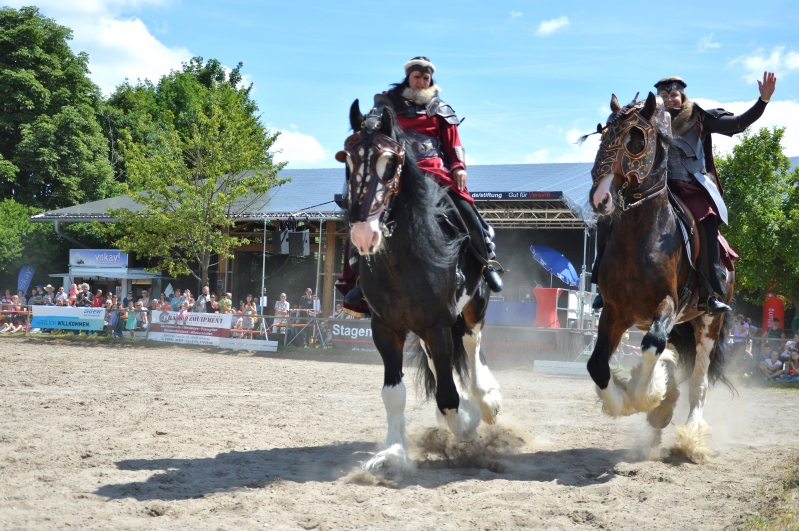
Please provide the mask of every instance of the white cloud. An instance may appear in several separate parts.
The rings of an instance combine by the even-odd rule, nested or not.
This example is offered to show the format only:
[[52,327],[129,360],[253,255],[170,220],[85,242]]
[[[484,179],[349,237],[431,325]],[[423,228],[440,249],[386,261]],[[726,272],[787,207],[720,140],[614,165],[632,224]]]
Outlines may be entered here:
[[775,47],[769,55],[761,48],[751,55],[747,55],[741,56],[733,60],[730,64],[733,65],[739,64],[743,66],[747,73],[743,77],[748,83],[753,84],[759,79],[762,79],[763,71],[771,71],[776,73],[778,77],[785,72],[793,70],[799,70],[799,53],[793,50],[785,53],[785,46]]
[[570,25],[570,22],[566,16],[561,16],[561,17],[546,21],[542,21],[539,25],[536,34],[539,36],[546,36],[554,33]]
[[532,164],[546,163],[548,160],[549,149],[540,149],[530,154],[525,156],[525,163]]
[[522,17],[522,12],[514,11],[510,11],[509,15],[511,20]]
[[[89,54],[90,77],[107,95],[127,78],[134,82],[138,79],[149,79],[155,81],[173,69],[179,69],[182,62],[192,58],[191,52],[183,47],[170,47],[159,41],[139,18],[126,14],[146,6],[166,5],[166,0],[82,0],[75,2],[66,2],[54,0],[42,0],[36,3],[43,14],[56,20],[56,22],[73,30],[73,39],[70,45],[76,52],[83,51]],[[11,1],[12,6],[17,8],[30,2]]]
[[709,49],[716,49],[720,48],[723,44],[716,42],[712,41],[714,33],[701,37],[698,43],[698,51],[703,52]]
[[[772,100],[768,105],[762,117],[750,127],[756,131],[763,127],[770,128],[776,126],[785,128],[785,134],[782,142],[785,155],[793,157],[799,155],[799,101],[786,100],[780,101]],[[755,101],[722,103],[698,98],[693,100],[705,109],[722,108],[737,115],[746,111],[753,105]],[[713,135],[713,142],[716,149],[722,153],[730,153],[733,147],[740,142],[740,135],[729,137],[722,135]]]
[[290,168],[295,169],[313,167],[333,167],[337,164],[333,158],[315,137],[292,130],[280,130],[280,134],[274,145],[274,159],[278,162],[288,162]]

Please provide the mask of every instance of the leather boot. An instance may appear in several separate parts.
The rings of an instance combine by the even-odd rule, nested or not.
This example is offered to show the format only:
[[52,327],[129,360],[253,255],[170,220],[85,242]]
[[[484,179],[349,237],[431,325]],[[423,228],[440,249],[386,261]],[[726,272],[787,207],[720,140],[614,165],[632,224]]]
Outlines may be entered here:
[[355,247],[351,246],[347,255],[349,259],[349,267],[355,276],[355,286],[347,292],[344,298],[345,303],[351,306],[355,306],[365,299],[359,283],[360,279],[359,275],[360,257]]
[[713,315],[732,311],[731,307],[723,302],[723,298],[726,293],[724,285],[723,270],[721,266],[718,238],[718,223],[714,215],[710,215],[701,222],[702,231],[700,231],[701,248],[700,267],[709,285],[709,293],[706,300],[702,302],[703,298],[700,294],[699,310],[704,309],[708,314]]
[[[612,228],[611,220],[606,217],[602,217],[597,223],[596,246],[596,254],[594,263],[592,267],[591,279],[591,283],[596,284],[598,289],[598,273],[607,242],[611,232]],[[597,311],[603,308],[604,302],[601,292],[599,290],[592,303],[592,309]]]
[[357,285],[352,289],[345,295],[344,300],[348,305],[356,305],[364,299],[363,293],[360,285]]

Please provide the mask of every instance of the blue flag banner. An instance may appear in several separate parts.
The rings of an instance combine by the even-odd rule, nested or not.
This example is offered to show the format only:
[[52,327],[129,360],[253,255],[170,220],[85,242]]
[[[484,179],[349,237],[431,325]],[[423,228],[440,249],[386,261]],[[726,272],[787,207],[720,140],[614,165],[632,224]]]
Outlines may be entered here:
[[17,287],[18,291],[23,291],[23,293],[27,293],[29,287],[33,277],[36,270],[34,266],[29,265],[21,268],[18,279],[18,285]]

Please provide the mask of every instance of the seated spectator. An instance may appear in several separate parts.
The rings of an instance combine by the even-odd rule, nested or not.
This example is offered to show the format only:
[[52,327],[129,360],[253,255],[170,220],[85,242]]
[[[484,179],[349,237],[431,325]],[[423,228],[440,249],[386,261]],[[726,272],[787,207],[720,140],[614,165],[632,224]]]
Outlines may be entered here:
[[104,325],[109,335],[113,337],[116,337],[114,330],[115,323],[118,317],[117,312],[113,311],[112,301],[108,300],[104,304],[105,311],[104,320]]
[[219,305],[215,294],[211,294],[210,297],[210,312],[213,313],[219,313]]
[[138,301],[135,306],[135,310],[136,328],[145,331],[148,329],[149,321],[146,307],[142,301]]
[[46,295],[43,301],[43,305],[46,306],[55,306],[54,297],[50,295]]
[[165,293],[161,292],[158,299],[157,300],[159,303],[159,308],[163,308],[165,306],[164,305],[168,304],[168,300]]
[[25,330],[25,320],[23,316],[11,314],[15,316],[13,318],[9,316],[4,324],[0,328],[0,333],[7,333],[14,334]]
[[129,308],[130,304],[134,303],[133,291],[131,290],[127,292],[127,296],[123,298],[122,303],[125,308]]
[[73,283],[72,285],[71,283],[70,289],[68,294],[71,298],[73,296],[77,297],[78,293],[78,289],[77,284]]
[[68,296],[63,286],[62,286],[58,288],[58,289],[55,296],[56,303],[58,303],[58,301],[66,301],[68,300]]
[[182,320],[184,325],[189,315],[188,305],[185,301],[180,303],[177,317],[175,321]]
[[181,293],[177,288],[173,293],[170,302],[170,306],[173,311],[179,311],[180,307],[181,299]]
[[93,299],[92,295],[90,291],[90,287],[87,283],[83,283],[80,287],[77,297],[77,307],[92,307],[93,303]]
[[102,290],[98,289],[95,294],[92,300],[92,307],[98,308],[103,306],[104,302],[103,294]]
[[338,318],[342,318],[343,310],[342,304],[338,303],[338,305],[337,303],[333,312],[330,316],[330,318],[336,319]]
[[33,301],[30,303],[36,305],[40,305],[43,303],[44,295],[43,286],[38,284],[33,292]]
[[19,290],[17,295],[19,304],[26,306],[27,304],[27,300],[25,297],[24,291],[23,290]]
[[772,381],[780,376],[783,372],[783,364],[779,359],[780,353],[778,349],[772,349],[769,358],[760,363],[760,368],[767,380]]
[[68,299],[68,306],[73,307],[77,307],[77,297],[73,296],[70,296]]
[[783,373],[779,379],[792,382],[799,382],[799,350],[795,349],[791,349],[791,359],[786,362],[783,367]]
[[143,308],[149,308],[151,304],[148,291],[146,290],[142,290],[141,293],[141,297],[138,301],[142,303]]
[[10,305],[11,305],[11,301],[12,297],[10,290],[5,290],[5,293],[1,299],[0,297],[0,304],[2,307],[1,309],[5,309],[5,306]]
[[[243,319],[241,310],[232,310],[233,316],[231,323],[231,330],[238,330],[242,329]],[[232,336],[237,338],[242,337],[242,334],[236,332],[232,334]]]

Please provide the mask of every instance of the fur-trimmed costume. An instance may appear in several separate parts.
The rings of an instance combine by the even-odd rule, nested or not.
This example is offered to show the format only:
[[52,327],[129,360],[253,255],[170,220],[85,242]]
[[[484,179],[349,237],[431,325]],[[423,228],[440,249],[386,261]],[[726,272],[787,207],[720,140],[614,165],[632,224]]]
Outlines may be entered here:
[[440,185],[447,187],[473,205],[474,202],[467,189],[459,190],[451,172],[456,169],[466,169],[465,152],[460,140],[458,129],[459,120],[451,107],[439,98],[440,87],[432,85],[426,89],[418,90],[400,86],[374,97],[375,108],[379,110],[383,106],[388,106],[395,111],[398,125],[405,133],[420,169],[432,175]]
[[704,110],[692,101],[683,93],[683,103],[680,109],[671,110],[673,143],[669,150],[669,186],[689,207],[697,221],[701,221],[711,214],[715,215],[722,223],[727,223],[726,207],[723,203],[724,191],[718,178],[713,155],[711,134],[716,133],[731,136],[744,130],[761,117],[767,104],[759,99],[751,108],[738,117],[723,109]]

